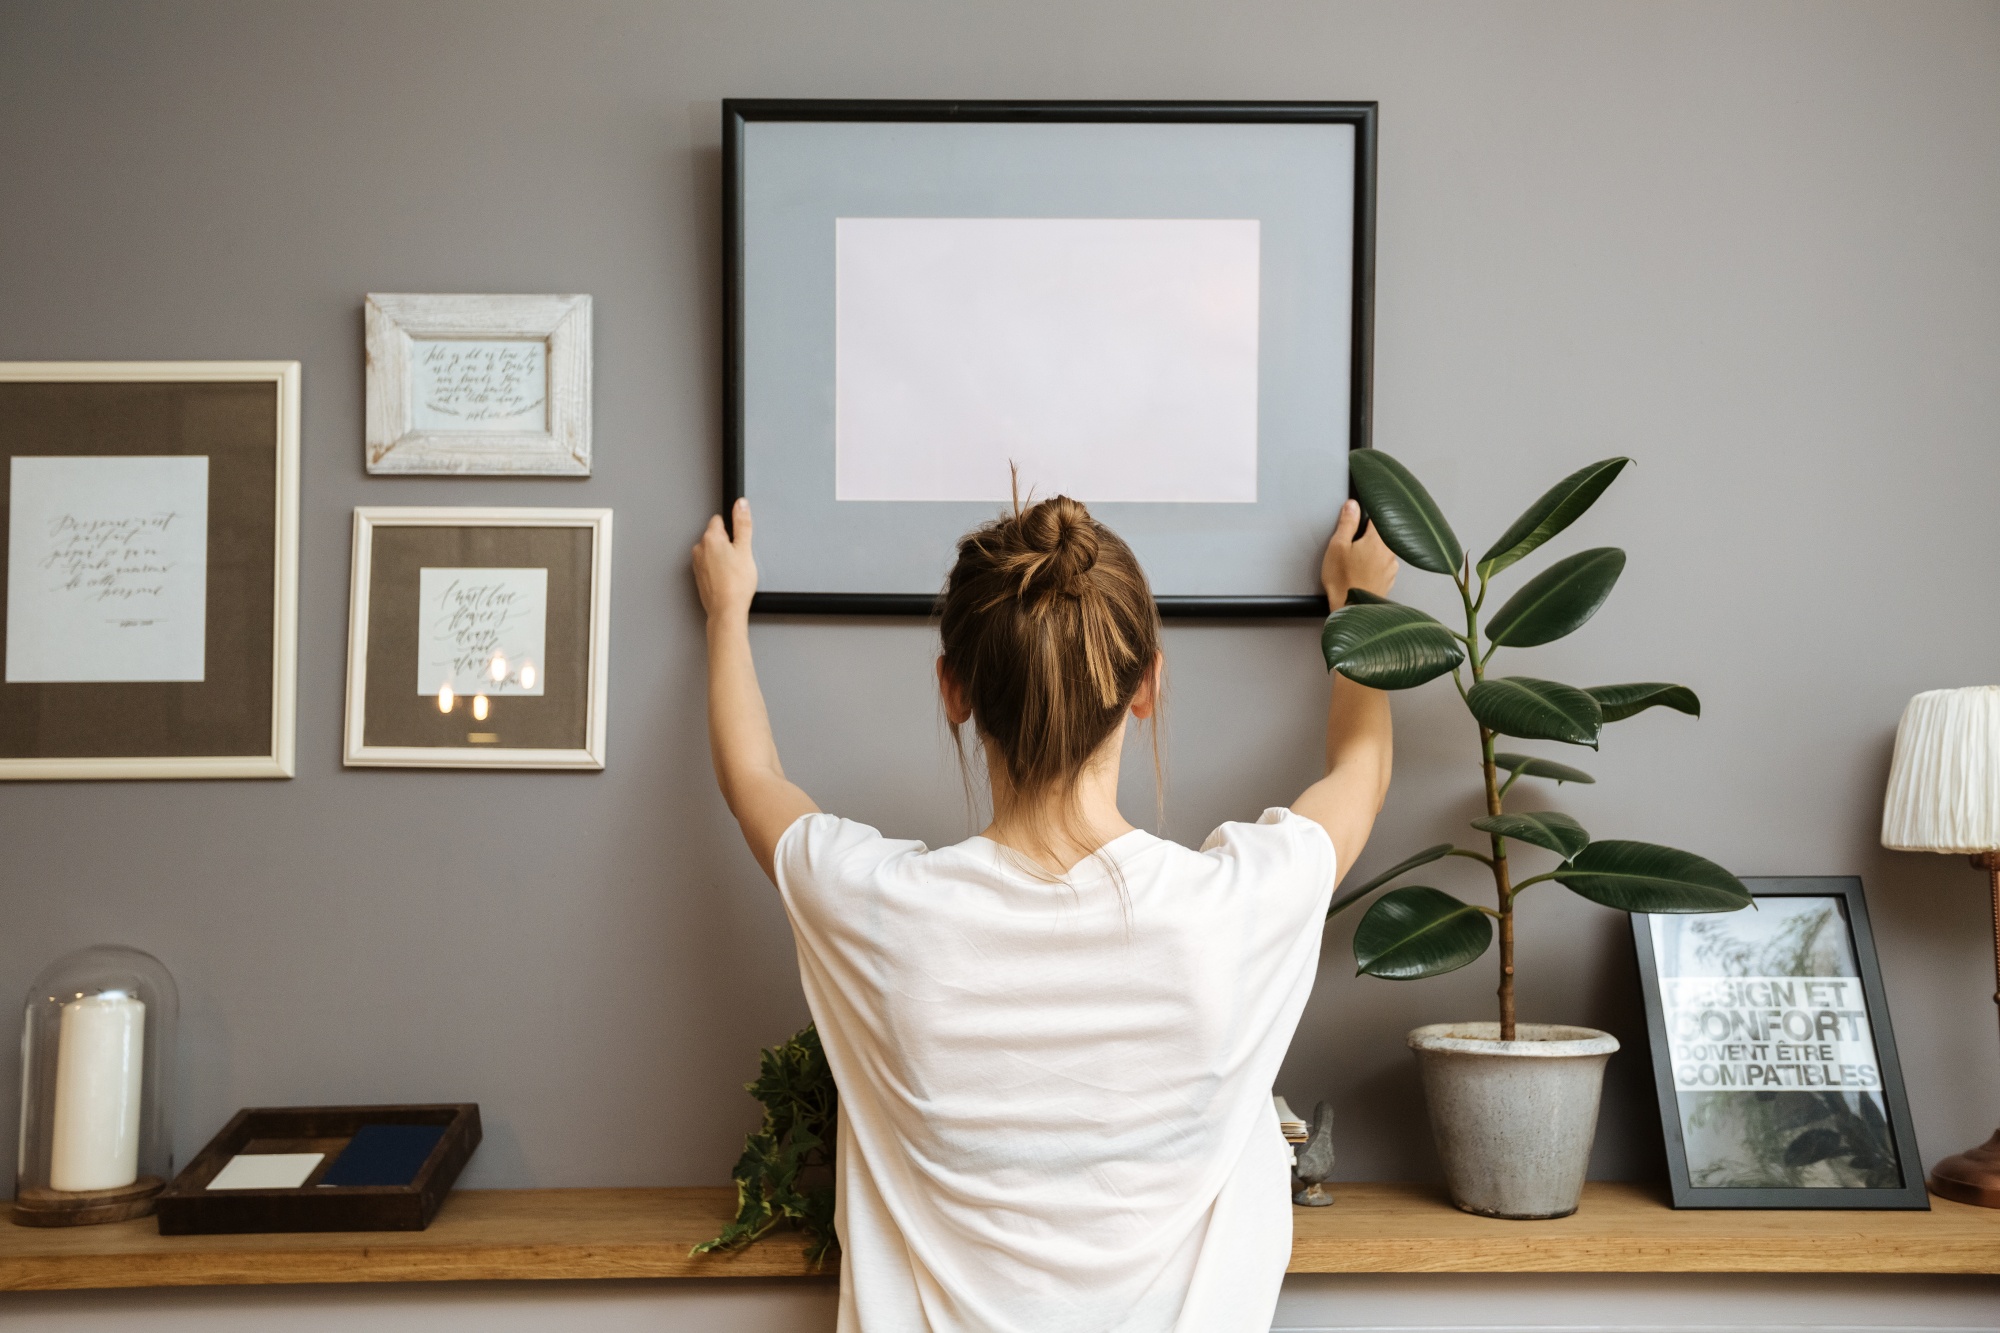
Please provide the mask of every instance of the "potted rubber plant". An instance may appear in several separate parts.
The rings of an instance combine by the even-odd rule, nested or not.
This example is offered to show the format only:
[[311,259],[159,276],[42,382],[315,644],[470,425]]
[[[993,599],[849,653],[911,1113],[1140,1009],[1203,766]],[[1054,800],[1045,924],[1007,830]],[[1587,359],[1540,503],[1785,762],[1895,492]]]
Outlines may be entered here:
[[[1581,517],[1631,460],[1620,457],[1596,462],[1569,475],[1540,498],[1480,557],[1470,557],[1426,488],[1396,459],[1370,448],[1349,455],[1355,492],[1386,543],[1408,566],[1451,579],[1463,607],[1463,631],[1410,606],[1357,592],[1325,622],[1321,644],[1328,667],[1366,686],[1399,691],[1449,676],[1476,726],[1483,813],[1470,822],[1484,846],[1433,845],[1333,900],[1329,917],[1369,898],[1419,868],[1453,856],[1480,862],[1490,871],[1495,904],[1469,903],[1431,886],[1407,884],[1376,896],[1356,927],[1353,944],[1358,973],[1400,981],[1435,976],[1470,965],[1498,942],[1498,1021],[1438,1024],[1417,1028],[1407,1038],[1419,1061],[1437,1146],[1454,1202],[1469,1212],[1510,1218],[1564,1217],[1577,1208],[1594,1136],[1605,1061],[1619,1044],[1612,1035],[1582,1027],[1517,1022],[1515,1000],[1515,908],[1521,893],[1544,883],[1625,912],[1728,912],[1750,905],[1750,893],[1731,872],[1695,854],[1645,842],[1594,839],[1572,816],[1552,811],[1508,812],[1507,798],[1520,781],[1591,784],[1591,775],[1553,759],[1501,750],[1502,737],[1596,749],[1604,726],[1658,706],[1699,717],[1699,699],[1685,686],[1654,682],[1584,687],[1495,671],[1498,653],[1548,644],[1579,629],[1603,606],[1627,563],[1623,550],[1600,546],[1555,560],[1488,614],[1493,582]],[[1553,858],[1553,866],[1523,875],[1516,857]]]

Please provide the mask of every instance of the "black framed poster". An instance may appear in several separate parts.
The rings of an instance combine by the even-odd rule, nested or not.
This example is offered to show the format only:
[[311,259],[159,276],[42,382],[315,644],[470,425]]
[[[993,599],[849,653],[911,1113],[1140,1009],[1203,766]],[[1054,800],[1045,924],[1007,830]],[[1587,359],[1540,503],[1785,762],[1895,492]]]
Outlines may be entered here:
[[758,516],[759,612],[928,614],[963,533],[1022,499],[1071,494],[1126,538],[1146,569],[1166,615],[1324,615],[1316,571],[1347,482],[1346,452],[1369,444],[1376,116],[1375,103],[1117,103],[732,100],[723,103],[726,363],[724,505],[748,495]]
[[1929,1204],[1860,881],[1853,877],[1746,878],[1754,909],[1726,914],[1630,916],[1646,1009],[1674,1206],[1680,1208],[1928,1209]]

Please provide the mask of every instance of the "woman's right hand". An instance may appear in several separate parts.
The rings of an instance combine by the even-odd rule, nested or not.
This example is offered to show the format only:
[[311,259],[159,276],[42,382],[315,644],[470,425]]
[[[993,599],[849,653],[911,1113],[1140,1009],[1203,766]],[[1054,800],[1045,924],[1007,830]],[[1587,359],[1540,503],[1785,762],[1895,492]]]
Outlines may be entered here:
[[751,548],[752,524],[748,499],[738,498],[732,512],[733,540],[720,515],[713,516],[691,555],[701,603],[710,620],[746,617],[757,586],[757,572]]
[[1370,524],[1366,533],[1355,540],[1361,519],[1360,508],[1356,500],[1350,499],[1344,503],[1322,560],[1321,581],[1332,610],[1344,606],[1349,590],[1355,589],[1385,597],[1393,587],[1399,568],[1398,560],[1382,541],[1377,525]]

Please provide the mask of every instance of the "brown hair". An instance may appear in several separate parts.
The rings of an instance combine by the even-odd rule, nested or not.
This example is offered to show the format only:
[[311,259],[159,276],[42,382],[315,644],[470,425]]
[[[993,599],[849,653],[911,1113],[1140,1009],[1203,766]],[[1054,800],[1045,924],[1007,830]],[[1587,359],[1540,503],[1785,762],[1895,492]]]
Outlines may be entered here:
[[[964,536],[939,603],[943,665],[969,702],[975,728],[1004,770],[1010,792],[995,792],[996,817],[1003,798],[1012,809],[1037,809],[1052,794],[1058,814],[1026,830],[1047,851],[1055,834],[1075,834],[1076,788],[1083,767],[1118,727],[1159,654],[1160,626],[1149,583],[1129,547],[1076,500],[1058,495],[995,520]],[[1157,724],[1152,739],[1156,780],[1160,772]]]

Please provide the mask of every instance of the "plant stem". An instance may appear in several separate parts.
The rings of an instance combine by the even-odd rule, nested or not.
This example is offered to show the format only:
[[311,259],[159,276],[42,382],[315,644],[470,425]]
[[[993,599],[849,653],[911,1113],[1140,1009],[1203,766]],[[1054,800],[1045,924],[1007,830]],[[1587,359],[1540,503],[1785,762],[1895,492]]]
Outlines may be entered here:
[[[1492,833],[1493,860],[1492,865],[1498,903],[1500,979],[1498,989],[1501,1041],[1513,1041],[1516,1036],[1514,945],[1514,893],[1511,886],[1504,836]],[[1494,734],[1482,725],[1480,731],[1488,813],[1497,817],[1503,810],[1494,761]]]
[[[1500,1040],[1510,1041],[1516,1038],[1513,891],[1511,887],[1505,837],[1491,833],[1492,858],[1490,864],[1494,877],[1498,910],[1500,979],[1497,993],[1500,1013]],[[1465,610],[1469,645],[1468,662],[1475,685],[1483,679],[1485,666],[1497,645],[1491,646],[1483,658],[1476,649],[1479,638],[1478,612],[1485,590],[1483,578],[1477,602],[1471,594],[1469,576],[1456,578]],[[1503,790],[1497,777],[1493,731],[1479,725],[1483,775],[1488,816],[1497,817],[1503,813]]]

